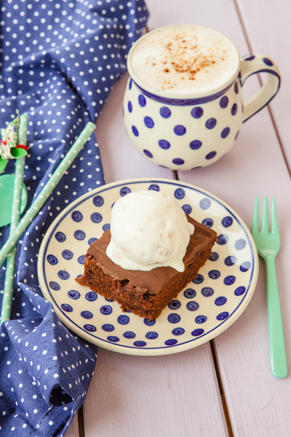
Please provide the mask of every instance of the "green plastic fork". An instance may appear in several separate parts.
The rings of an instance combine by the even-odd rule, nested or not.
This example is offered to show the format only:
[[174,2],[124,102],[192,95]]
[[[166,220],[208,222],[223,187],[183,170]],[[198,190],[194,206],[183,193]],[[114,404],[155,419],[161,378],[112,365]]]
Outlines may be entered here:
[[257,196],[254,212],[251,232],[255,242],[259,255],[264,259],[266,266],[267,290],[268,313],[269,327],[269,337],[271,361],[271,367],[273,375],[280,378],[286,377],[288,373],[287,359],[286,354],[280,304],[275,264],[275,260],[280,248],[280,237],[277,219],[275,203],[275,199],[272,197],[271,218],[271,232],[269,232],[268,215],[268,202],[267,197],[264,198],[261,227],[261,233],[259,230],[259,199]]

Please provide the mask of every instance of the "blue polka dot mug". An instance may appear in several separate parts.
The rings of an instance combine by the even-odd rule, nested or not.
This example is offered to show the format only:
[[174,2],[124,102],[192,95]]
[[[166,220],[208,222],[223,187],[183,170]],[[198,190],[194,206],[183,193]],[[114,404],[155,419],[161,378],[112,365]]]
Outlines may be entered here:
[[[199,26],[194,27],[215,32],[230,43],[235,51],[236,61],[232,75],[220,86],[213,87],[206,92],[200,93],[195,92],[195,85],[188,95],[174,93],[169,90],[158,92],[146,85],[137,75],[132,66],[132,55],[142,41],[149,35],[159,31],[159,29],[144,35],[132,46],[128,56],[127,65],[130,76],[126,88],[123,101],[124,123],[130,140],[138,152],[153,163],[175,170],[186,170],[209,165],[215,162],[228,152],[234,143],[237,137],[242,124],[268,104],[278,91],[280,86],[280,73],[273,60],[263,55],[248,55],[241,58],[234,44],[226,37],[218,32]],[[266,82],[255,96],[244,103],[241,90],[246,79],[253,74],[261,72],[269,73]]]

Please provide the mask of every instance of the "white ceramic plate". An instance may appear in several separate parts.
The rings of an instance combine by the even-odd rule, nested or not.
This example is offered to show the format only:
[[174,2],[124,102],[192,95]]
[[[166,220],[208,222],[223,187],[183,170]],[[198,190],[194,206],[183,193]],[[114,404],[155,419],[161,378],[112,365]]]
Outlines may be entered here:
[[[161,179],[138,179],[117,182],[103,186],[82,196],[62,211],[49,228],[41,245],[38,262],[38,277],[44,297],[52,302],[57,314],[66,326],[80,336],[97,345],[117,352],[138,355],[158,355],[176,353],[201,345],[225,331],[242,313],[250,301],[255,288],[258,274],[258,258],[256,248],[251,235],[243,221],[231,208],[218,198],[199,188],[177,181]],[[129,312],[123,313],[116,301],[109,301],[77,283],[74,279],[83,273],[84,256],[90,244],[110,227],[111,208],[114,202],[131,191],[144,190],[149,189],[159,190],[176,201],[190,216],[212,228],[218,233],[218,241],[213,248],[212,255],[196,277],[160,315],[155,321],[150,322]]]

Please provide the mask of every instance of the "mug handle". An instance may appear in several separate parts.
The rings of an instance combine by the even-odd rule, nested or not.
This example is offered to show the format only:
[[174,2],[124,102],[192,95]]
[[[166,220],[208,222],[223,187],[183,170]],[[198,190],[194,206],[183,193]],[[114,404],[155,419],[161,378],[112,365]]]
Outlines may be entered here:
[[247,55],[241,59],[241,74],[240,78],[241,86],[243,86],[246,79],[252,75],[262,72],[269,73],[266,81],[259,91],[250,99],[244,103],[243,118],[243,122],[247,121],[251,117],[263,108],[272,100],[279,90],[281,79],[279,70],[273,60],[263,55],[257,54],[253,55]]

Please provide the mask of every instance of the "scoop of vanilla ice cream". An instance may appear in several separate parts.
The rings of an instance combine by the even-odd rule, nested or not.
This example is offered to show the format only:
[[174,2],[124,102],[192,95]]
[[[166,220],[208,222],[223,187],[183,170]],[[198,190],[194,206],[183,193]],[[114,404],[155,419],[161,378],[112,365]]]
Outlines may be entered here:
[[185,270],[183,259],[190,239],[190,235],[194,233],[194,226],[189,223],[184,212],[180,206],[174,201],[160,192],[149,190],[133,192],[119,199],[114,205],[112,209],[111,226],[111,240],[106,251],[107,256],[116,264],[127,270],[139,270],[148,271],[161,266],[169,266],[181,272]]

